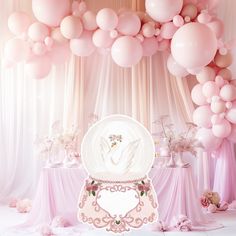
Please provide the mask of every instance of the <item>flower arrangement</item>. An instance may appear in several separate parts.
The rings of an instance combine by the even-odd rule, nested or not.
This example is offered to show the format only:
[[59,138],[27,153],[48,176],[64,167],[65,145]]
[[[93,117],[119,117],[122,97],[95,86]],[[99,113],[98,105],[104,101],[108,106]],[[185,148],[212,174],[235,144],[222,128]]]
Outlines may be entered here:
[[87,181],[86,184],[85,188],[86,186],[86,191],[88,192],[89,196],[91,195],[96,196],[96,192],[98,189],[100,184],[99,183],[95,183],[95,182],[93,179],[92,182]]
[[138,189],[140,193],[140,196],[143,196],[145,194],[147,197],[147,194],[150,189],[150,183],[148,182],[144,183],[146,182],[142,181],[140,183],[136,183]]
[[188,232],[186,231],[191,231],[192,229],[192,223],[190,219],[188,219],[188,217],[184,215],[178,215],[180,216],[176,217],[174,221],[175,221],[174,227],[179,231]]

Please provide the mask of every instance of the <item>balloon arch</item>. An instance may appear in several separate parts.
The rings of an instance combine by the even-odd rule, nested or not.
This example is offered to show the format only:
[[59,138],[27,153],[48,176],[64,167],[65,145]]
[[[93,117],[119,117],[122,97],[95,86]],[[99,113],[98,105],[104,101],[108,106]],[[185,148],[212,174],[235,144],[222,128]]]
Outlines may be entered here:
[[49,73],[53,64],[63,63],[69,58],[71,51],[74,55],[83,57],[91,55],[97,49],[104,51],[110,51],[114,62],[121,67],[130,67],[138,63],[142,57],[154,55],[158,51],[171,51],[167,63],[168,71],[175,76],[183,77],[193,73],[199,82],[192,90],[191,94],[193,102],[198,106],[193,114],[193,122],[200,127],[197,135],[207,149],[216,150],[225,138],[236,143],[236,80],[233,81],[231,71],[227,68],[233,63],[230,51],[235,41],[225,43],[222,39],[224,26],[222,21],[217,17],[214,11],[218,0],[145,0],[146,13],[122,10],[117,13],[109,8],[104,8],[95,13],[87,9],[85,2],[65,0],[32,0],[32,10],[37,21],[33,21],[25,12],[15,12],[10,15],[8,21],[8,27],[15,37],[7,41],[4,48],[5,66],[10,67],[21,61],[25,61],[25,70],[30,77],[38,79],[46,77]]

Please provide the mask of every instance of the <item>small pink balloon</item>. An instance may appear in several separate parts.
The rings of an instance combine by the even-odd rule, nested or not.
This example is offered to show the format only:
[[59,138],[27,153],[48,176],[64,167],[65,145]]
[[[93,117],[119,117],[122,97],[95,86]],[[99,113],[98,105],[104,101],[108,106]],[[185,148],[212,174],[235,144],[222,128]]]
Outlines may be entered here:
[[160,28],[156,28],[155,31],[155,35],[158,36],[159,36],[161,31]]
[[98,26],[103,30],[108,30],[108,31],[112,30],[116,28],[118,23],[118,17],[115,11],[109,8],[103,8],[97,13],[96,20]]
[[214,62],[218,67],[223,68],[229,67],[232,63],[233,59],[232,55],[229,51],[226,55],[222,55],[218,52],[217,52],[214,58]]
[[82,19],[83,27],[83,28],[87,30],[92,30],[90,31],[97,29],[98,25],[97,27],[96,16],[92,11],[86,11],[83,15],[81,21]]
[[8,27],[13,34],[18,35],[22,34],[22,33],[26,32],[31,23],[31,19],[26,13],[22,12],[14,12],[9,16],[8,21]]
[[188,16],[185,16],[184,19],[185,23],[189,23],[191,20],[192,19]]
[[47,36],[49,36],[50,32],[49,28],[44,24],[39,22],[34,22],[36,23],[31,24],[28,30],[28,34],[29,38],[33,40],[34,41],[42,41],[40,42],[44,41]]
[[236,99],[236,87],[230,84],[227,84],[223,86],[220,91],[220,96],[223,100],[227,102],[228,101],[230,102]]
[[70,39],[79,38],[81,35],[83,31],[83,26],[79,17],[73,16],[69,15],[71,16],[67,16],[61,21],[60,28],[62,34],[65,38]]
[[110,33],[109,31],[105,31],[101,29],[97,29],[93,34],[93,35],[92,39],[95,46],[98,47],[107,48],[111,46],[114,40],[110,37]]
[[226,104],[225,105],[227,109],[231,109],[233,105],[232,102],[226,102]]
[[70,48],[73,54],[77,55],[82,57],[91,55],[95,50],[96,48],[94,44],[93,45],[92,37],[92,33],[94,32],[88,31],[83,31],[82,35],[78,39],[74,39],[70,40]]
[[136,13],[128,11],[129,12],[123,12],[123,13],[119,15],[118,26],[117,24],[117,29],[119,32],[120,33],[124,35],[128,35],[133,36],[139,33],[141,27],[141,23],[140,19]]
[[51,33],[51,37],[55,42],[60,43],[65,43],[69,40],[67,39],[63,36],[59,27],[54,29],[53,29]]
[[32,50],[32,52],[36,55],[42,55],[46,53],[47,49],[46,45],[42,42],[38,42],[34,43]]
[[195,124],[200,127],[211,128],[212,124],[211,121],[211,117],[213,114],[213,113],[208,105],[203,105],[205,106],[199,106],[198,109],[197,107],[193,113],[193,120],[194,124]]
[[228,51],[228,49],[224,47],[221,47],[219,50],[219,54],[222,55],[227,55]]
[[142,27],[142,30],[143,36],[150,38],[148,37],[153,37],[155,34],[155,28],[153,24],[149,23],[145,23]]
[[158,43],[155,37],[148,37],[150,38],[145,38],[142,43],[143,51],[143,56],[150,56],[154,55],[157,51],[158,47]]
[[215,82],[217,85],[217,86],[221,88],[224,84],[224,80],[222,76],[218,75],[215,77]]
[[205,105],[207,104],[206,97],[203,95],[202,90],[202,86],[204,85],[200,84],[196,84],[193,88],[191,92],[191,97],[193,101],[195,104],[201,106],[201,105]]
[[44,41],[45,45],[50,49],[53,45],[54,41],[51,37],[47,36]]
[[236,126],[234,123],[231,127],[231,132],[229,136],[227,138],[228,140],[234,143],[236,143]]
[[177,30],[179,28],[177,27],[172,23],[174,22],[167,22],[169,23],[164,23],[161,27],[161,32],[160,34],[162,38],[167,39],[171,39]]
[[221,38],[223,36],[224,30],[224,26],[223,22],[219,19],[217,19],[212,21],[208,23],[207,24],[207,25],[214,33],[217,38]]
[[220,76],[225,80],[226,80],[230,81],[232,78],[232,73],[228,68],[224,68],[220,70],[220,71],[216,74]]
[[220,90],[219,89],[219,88],[216,83],[212,81],[207,81],[209,82],[204,83],[202,89],[202,93],[203,93],[205,97],[209,98],[213,98],[211,97],[215,96],[219,95]]
[[174,16],[173,21],[173,23],[176,27],[180,27],[184,25],[184,20],[182,16],[181,15],[178,15]]
[[143,53],[143,51],[141,43],[135,38],[131,36],[121,36],[114,42],[112,46],[111,53],[112,57],[116,64],[123,67],[130,67],[136,64],[141,60]]
[[184,17],[188,16],[191,19],[189,20],[195,19],[198,13],[198,9],[197,9],[196,5],[190,3],[190,4],[185,5],[182,10],[181,12],[181,16]]
[[212,18],[211,15],[205,12],[200,14],[199,14],[197,18],[198,22],[201,23],[206,24],[210,22]]
[[234,124],[236,124],[236,102],[235,100],[232,104],[232,107],[227,111],[226,116],[227,120]]
[[225,138],[230,135],[231,131],[231,125],[227,120],[223,119],[221,122],[212,126],[212,131],[215,136],[219,138]]
[[196,77],[199,83],[204,83],[208,81],[213,81],[215,78],[215,73],[214,69],[208,66],[204,67],[196,76]]
[[173,58],[171,54],[170,54],[167,60],[167,67],[170,73],[175,76],[180,77],[184,77],[188,75],[188,73],[185,68],[184,68],[177,63]]
[[211,108],[212,112],[216,113],[217,114],[224,112],[226,110],[225,101],[224,103],[221,99],[220,101],[214,102],[211,103]]
[[117,30],[114,30],[110,31],[110,37],[114,39],[118,37],[119,34],[118,34]]

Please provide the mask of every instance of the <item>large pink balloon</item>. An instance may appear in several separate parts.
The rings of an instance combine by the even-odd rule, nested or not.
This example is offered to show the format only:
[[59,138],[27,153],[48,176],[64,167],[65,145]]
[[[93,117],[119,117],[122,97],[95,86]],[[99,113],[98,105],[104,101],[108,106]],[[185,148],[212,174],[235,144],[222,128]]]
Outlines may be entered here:
[[79,17],[71,16],[66,16],[61,22],[60,26],[61,32],[64,37],[68,39],[79,38],[83,31],[83,26]]
[[197,126],[207,128],[211,128],[212,125],[211,121],[211,117],[213,114],[213,113],[208,105],[203,105],[205,106],[199,106],[198,109],[197,107],[193,113],[193,121]]
[[183,6],[183,0],[146,0],[145,3],[146,10],[149,15],[155,20],[159,22],[167,22],[173,19],[174,16],[179,14]]
[[31,23],[31,19],[26,13],[22,12],[15,12],[11,14],[8,19],[8,27],[13,34],[18,35],[19,35],[27,31],[28,28]]
[[196,84],[193,88],[191,92],[191,97],[194,103],[200,106],[205,105],[207,104],[207,100],[205,96],[203,95],[202,90],[202,86],[204,85],[200,84]]
[[117,29],[121,34],[125,35],[129,35],[133,36],[137,34],[140,30],[141,26],[141,22],[139,17],[138,16],[135,12],[131,12],[127,11],[122,13],[119,15],[118,26],[117,24]]
[[28,36],[34,41],[44,41],[47,36],[49,36],[49,34],[50,32],[48,27],[44,24],[39,22],[34,22],[36,23],[31,24],[28,30]]
[[158,43],[155,37],[152,37],[148,38],[144,38],[143,43],[142,41],[143,52],[143,56],[150,56],[154,55],[157,51],[158,47]]
[[217,49],[217,40],[214,34],[206,25],[198,23],[189,23],[179,28],[172,38],[171,47],[171,51],[174,58],[179,64],[186,68],[198,68],[203,67],[210,63],[213,59],[216,53]]
[[235,124],[231,126],[231,132],[229,136],[227,138],[228,140],[234,143],[236,143],[236,125]]
[[220,91],[220,97],[225,101],[232,101],[236,99],[236,87],[230,84],[227,84],[223,86]]
[[232,123],[236,124],[236,101],[234,102],[233,103],[233,104],[231,108],[232,109],[229,109],[226,115],[227,120],[231,122]]
[[220,91],[219,88],[216,83],[212,81],[207,81],[209,82],[204,83],[202,88],[202,92],[204,96],[208,98],[212,98],[214,96],[218,96]]
[[25,41],[21,39],[17,38],[13,38],[9,40],[8,40],[5,45],[4,50],[4,54],[7,59],[13,62],[18,62],[26,60],[30,55],[30,48],[29,44]]
[[220,146],[222,142],[222,139],[220,138],[215,137],[212,132],[212,129],[200,128],[197,132],[196,137],[202,144],[206,150],[212,151],[218,149]]
[[110,37],[110,33],[109,31],[105,31],[101,29],[97,29],[93,34],[93,35],[92,39],[95,46],[98,47],[103,48],[107,48],[111,46],[114,40]]
[[212,131],[215,136],[219,138],[225,138],[230,135],[231,131],[231,125],[227,120],[223,119],[221,122],[216,124],[212,126]]
[[97,24],[101,29],[106,30],[112,30],[117,27],[118,21],[118,17],[115,11],[109,8],[103,8],[97,13],[96,20]]
[[189,74],[186,70],[186,69],[179,65],[173,58],[171,54],[170,54],[167,60],[167,67],[170,73],[175,76],[180,77],[184,77],[188,75]]
[[36,79],[42,79],[46,77],[50,72],[52,64],[50,56],[46,55],[40,56],[38,56],[33,58],[28,62],[27,62],[25,67],[27,75],[31,78]]
[[112,46],[111,53],[112,57],[116,64],[117,64],[123,67],[130,67],[136,64],[141,60],[143,53],[142,47],[141,44],[138,39],[135,38],[131,36],[123,36],[115,40]]
[[59,26],[62,19],[70,13],[71,9],[71,5],[70,0],[32,0],[32,9],[35,17],[41,22],[53,27]]
[[172,23],[174,22],[167,22],[169,23],[165,23],[161,26],[161,30],[160,34],[162,38],[167,39],[171,39],[177,30],[179,28],[177,27]]
[[92,32],[86,31],[84,31],[80,37],[81,38],[76,39],[72,39],[70,42],[70,48],[73,54],[77,55],[78,56],[88,56],[92,54],[95,50],[96,48],[94,44],[93,45],[92,36]]
[[87,11],[83,14],[82,19],[82,21],[84,29],[89,30],[93,30],[97,29],[98,25],[97,27],[96,17],[95,13],[94,13],[91,11]]
[[213,81],[215,78],[216,74],[213,68],[212,68],[208,66],[204,67],[196,76],[196,77],[199,83],[204,83],[208,81]]

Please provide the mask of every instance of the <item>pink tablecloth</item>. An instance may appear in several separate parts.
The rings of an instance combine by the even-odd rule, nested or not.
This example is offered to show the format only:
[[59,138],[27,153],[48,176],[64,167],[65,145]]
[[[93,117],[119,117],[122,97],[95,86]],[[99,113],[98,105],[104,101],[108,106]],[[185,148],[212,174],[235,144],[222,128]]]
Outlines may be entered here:
[[52,220],[56,216],[61,216],[69,221],[70,225],[74,225],[78,223],[77,216],[77,204],[81,188],[87,175],[83,168],[43,168],[39,181],[37,191],[33,203],[32,209],[29,215],[28,220],[22,226],[32,226],[45,223],[50,224]]
[[163,221],[170,229],[174,227],[174,219],[179,217],[180,215],[184,215],[192,221],[193,230],[209,230],[219,228],[223,226],[211,221],[208,216],[203,213],[202,210],[197,193],[196,184],[193,176],[191,167],[187,168],[160,168],[154,167],[150,174],[157,195],[159,206],[158,213],[159,211],[159,220]]

